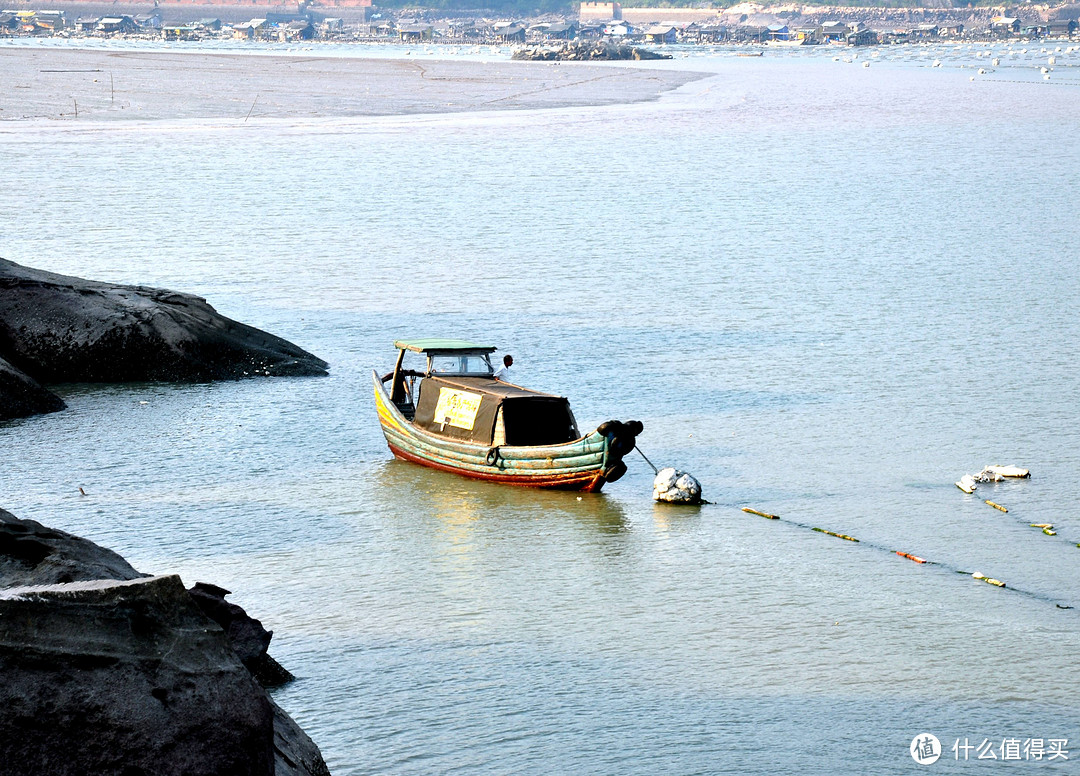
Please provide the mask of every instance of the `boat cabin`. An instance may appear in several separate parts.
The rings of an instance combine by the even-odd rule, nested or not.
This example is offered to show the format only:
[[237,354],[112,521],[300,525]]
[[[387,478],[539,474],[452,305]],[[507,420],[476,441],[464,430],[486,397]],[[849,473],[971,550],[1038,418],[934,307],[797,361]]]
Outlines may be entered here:
[[[399,354],[393,373],[382,380],[391,379],[391,400],[407,419],[421,430],[454,440],[490,446],[528,446],[560,444],[578,439],[580,434],[566,398],[525,388],[494,379],[490,356],[497,348],[458,340],[424,339],[394,342]],[[412,352],[427,360],[421,368],[407,368],[406,356]]]

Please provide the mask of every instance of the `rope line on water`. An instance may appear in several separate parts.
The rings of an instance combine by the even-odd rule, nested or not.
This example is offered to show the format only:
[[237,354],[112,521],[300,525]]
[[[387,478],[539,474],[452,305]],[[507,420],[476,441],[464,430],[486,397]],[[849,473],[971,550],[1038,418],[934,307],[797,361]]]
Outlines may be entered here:
[[[1060,609],[1073,609],[1074,607],[1043,594],[1007,585],[1004,581],[975,572],[964,571],[944,563],[929,560],[901,550],[894,550],[875,543],[861,541],[855,537],[814,526],[748,507],[742,507],[741,511],[804,529],[838,538],[889,554],[898,556],[922,565],[938,567],[944,571],[963,575],[1035,600],[1053,604]],[[1034,527],[1043,527],[1044,524],[1032,525]]]
[[[1046,522],[1030,523],[1025,519],[1015,515],[1014,517],[1018,524],[1040,529],[1042,533],[1048,536],[1058,536],[1058,532],[1054,528],[1054,524]],[[984,503],[1004,513],[1008,513],[1011,511],[1004,506],[984,498]],[[1075,544],[1075,546],[1080,547],[1080,543],[1076,542],[1068,538],[1069,544]]]

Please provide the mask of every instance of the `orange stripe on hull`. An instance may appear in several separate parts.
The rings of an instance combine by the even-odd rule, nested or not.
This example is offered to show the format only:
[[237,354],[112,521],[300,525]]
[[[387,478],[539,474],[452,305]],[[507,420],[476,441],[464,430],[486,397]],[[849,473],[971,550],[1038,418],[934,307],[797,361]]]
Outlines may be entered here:
[[500,473],[482,473],[435,462],[408,452],[388,443],[389,448],[397,458],[431,468],[474,479],[520,486],[588,492],[599,492],[606,481],[600,471],[590,472],[578,472],[560,475],[528,476]]

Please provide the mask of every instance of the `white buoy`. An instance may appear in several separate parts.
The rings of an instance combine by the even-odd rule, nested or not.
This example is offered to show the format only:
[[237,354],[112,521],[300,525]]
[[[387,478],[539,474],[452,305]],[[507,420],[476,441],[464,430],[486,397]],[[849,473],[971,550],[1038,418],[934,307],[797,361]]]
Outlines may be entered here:
[[659,502],[682,504],[698,504],[702,502],[700,483],[691,475],[671,467],[667,467],[658,471],[653,484],[653,499]]
[[987,465],[984,469],[985,472],[991,472],[1006,478],[1030,478],[1030,470],[1013,465]]
[[966,493],[971,494],[977,489],[977,485],[973,476],[969,474],[965,474],[958,482],[955,483],[957,487]]

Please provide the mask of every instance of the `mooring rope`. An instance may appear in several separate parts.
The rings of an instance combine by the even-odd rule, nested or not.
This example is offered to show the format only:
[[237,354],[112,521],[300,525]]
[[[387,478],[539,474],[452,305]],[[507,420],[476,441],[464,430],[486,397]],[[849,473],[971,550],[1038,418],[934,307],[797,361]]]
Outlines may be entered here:
[[635,450],[637,450],[642,457],[654,471],[654,475],[659,473],[659,471],[657,468],[645,455],[635,443]]

